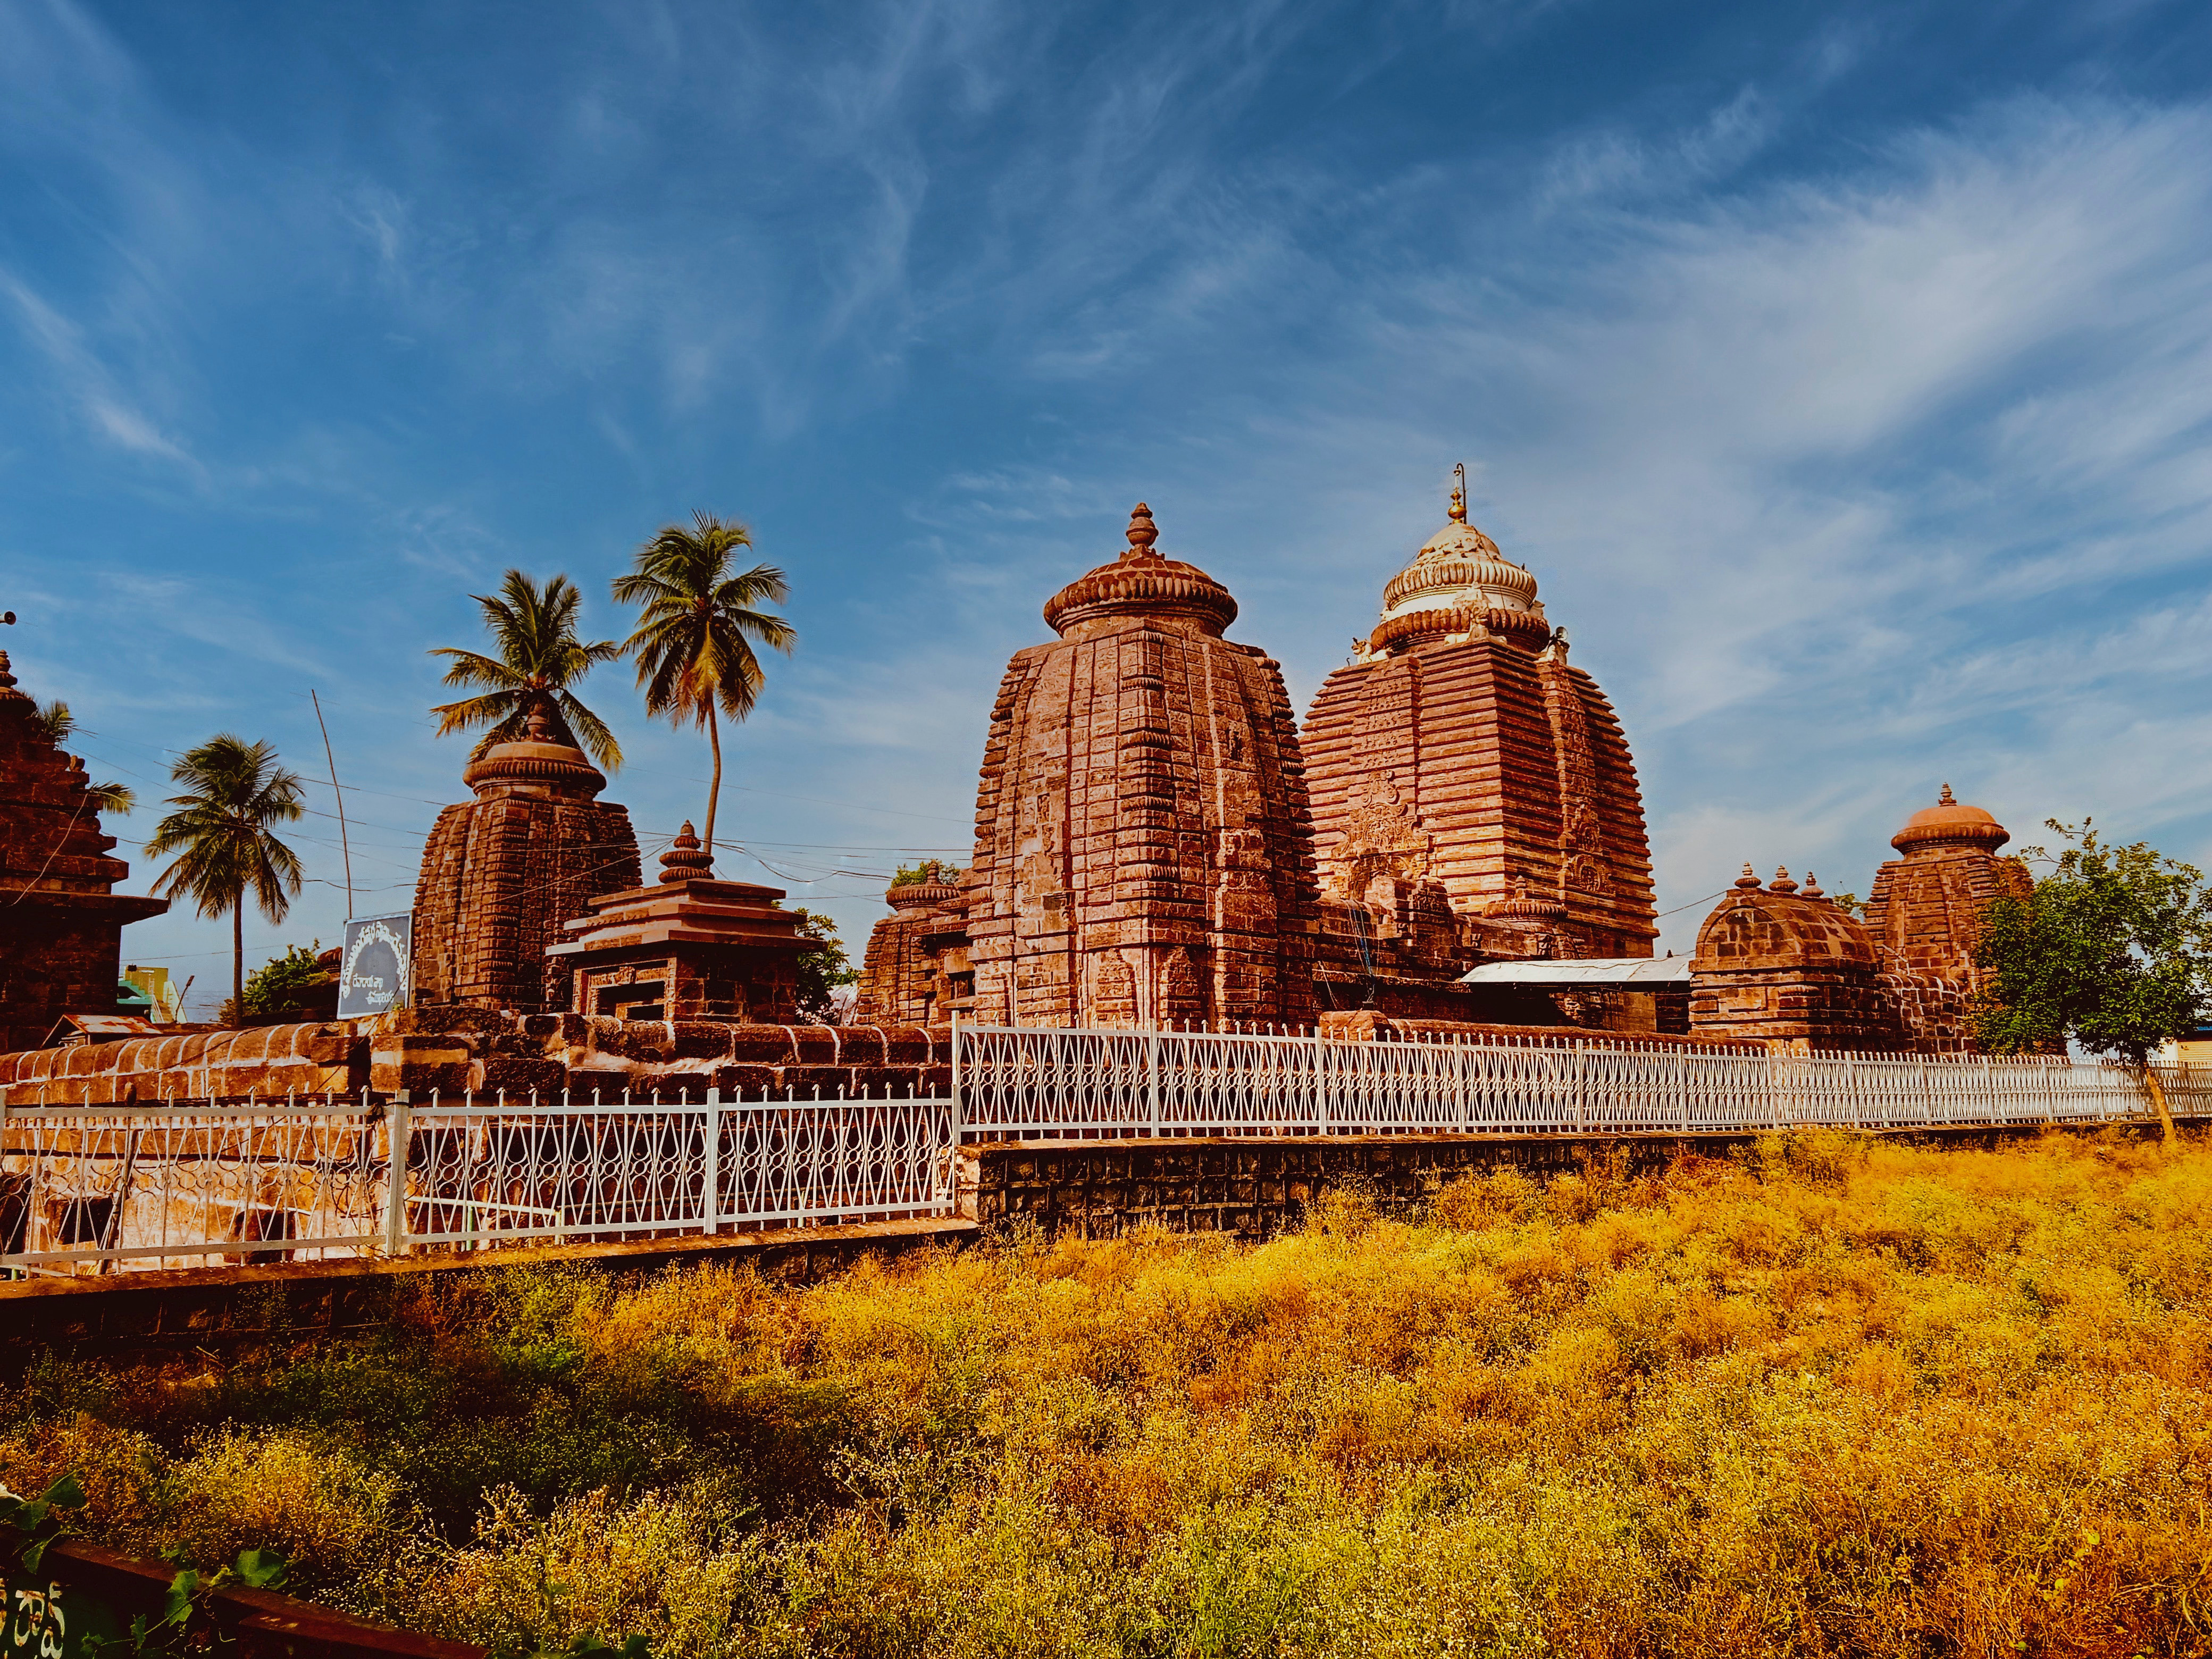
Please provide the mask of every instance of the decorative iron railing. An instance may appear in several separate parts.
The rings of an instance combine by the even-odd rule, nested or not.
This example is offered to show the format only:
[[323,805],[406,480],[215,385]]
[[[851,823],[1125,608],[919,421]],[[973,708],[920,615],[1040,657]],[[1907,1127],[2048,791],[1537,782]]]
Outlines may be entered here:
[[[669,1237],[743,1228],[948,1214],[955,1206],[954,1149],[963,1142],[1054,1137],[1630,1133],[1762,1130],[1822,1123],[1873,1128],[2118,1121],[2152,1114],[2141,1078],[2126,1066],[2054,1059],[1907,1058],[1711,1053],[1690,1046],[1586,1042],[1348,1042],[1296,1036],[962,1026],[955,1032],[951,1097],[758,1099],[507,1096],[347,1097],[0,1109],[0,1272],[21,1274]],[[2212,1118],[2212,1066],[2156,1068],[2176,1118]]]
[[704,1099],[463,1097],[457,1102],[333,1097],[115,1107],[15,1107],[0,1113],[0,1271],[40,1273],[486,1248],[528,1242],[590,1243],[784,1224],[821,1224],[948,1213],[952,1205],[950,1103],[940,1097],[724,1101],[713,1091]]
[[[1540,1044],[1484,1042],[1340,1042],[1322,1036],[972,1026],[957,1033],[954,1084],[963,1139],[1170,1135],[1452,1133],[1561,1133],[1771,1129],[1818,1123],[1875,1128],[2112,1121],[2148,1115],[2153,1107],[2138,1077],[2126,1066],[2055,1058],[1905,1057],[1704,1052],[1688,1044],[1619,1046],[1599,1041]],[[2157,1067],[2176,1115],[2212,1115],[2212,1066]]]

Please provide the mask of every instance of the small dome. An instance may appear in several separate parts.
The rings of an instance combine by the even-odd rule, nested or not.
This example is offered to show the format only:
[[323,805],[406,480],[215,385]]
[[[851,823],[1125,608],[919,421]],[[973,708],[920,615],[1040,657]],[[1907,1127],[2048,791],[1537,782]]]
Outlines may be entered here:
[[1203,634],[1219,638],[1238,614],[1237,602],[1221,585],[1198,567],[1162,556],[1153,550],[1158,534],[1148,506],[1141,502],[1135,507],[1126,536],[1131,545],[1117,560],[1093,569],[1054,595],[1043,606],[1043,619],[1063,636],[1079,623],[1109,615],[1138,615],[1158,620],[1186,618]]
[[1504,556],[1491,538],[1467,522],[1463,489],[1454,489],[1448,522],[1428,538],[1413,561],[1391,578],[1384,589],[1382,620],[1386,623],[1415,611],[1459,609],[1478,617],[1491,610],[1542,617],[1534,576]]
[[1763,887],[1747,865],[1745,872],[1709,915],[1699,931],[1692,961],[1693,973],[1815,969],[1872,969],[1877,962],[1872,938],[1863,924],[1814,889],[1808,892],[1779,870],[1774,882]]
[[1993,852],[2010,839],[2008,833],[1985,809],[1957,802],[1948,782],[1943,785],[1938,804],[1913,814],[1892,841],[1893,847],[1903,853],[1917,847],[1962,846],[1980,847]]

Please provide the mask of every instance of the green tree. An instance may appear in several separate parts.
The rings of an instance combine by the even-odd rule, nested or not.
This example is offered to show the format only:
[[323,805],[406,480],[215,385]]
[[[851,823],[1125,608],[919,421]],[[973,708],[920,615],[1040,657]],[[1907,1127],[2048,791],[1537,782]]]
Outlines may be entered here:
[[167,803],[178,810],[163,817],[144,848],[149,857],[175,856],[152,889],[191,900],[204,917],[230,911],[234,923],[234,1012],[244,1006],[242,909],[248,893],[271,924],[282,921],[303,881],[300,860],[274,833],[271,826],[301,817],[300,777],[280,766],[273,746],[225,733],[186,751],[172,768],[172,778],[185,789]]
[[648,714],[706,727],[712,751],[712,780],[702,843],[713,853],[722,763],[717,713],[740,722],[750,714],[764,681],[754,641],[788,654],[796,641],[795,629],[781,617],[757,607],[787,601],[787,582],[781,568],[763,562],[733,574],[730,568],[737,550],[751,546],[750,531],[742,524],[698,513],[693,528],[667,526],[636,552],[635,570],[611,584],[616,602],[640,607],[638,622],[622,649],[635,659]]
[[905,886],[950,883],[955,872],[953,867],[942,860],[926,859],[913,866],[898,865],[890,885],[894,888]]
[[852,966],[833,919],[799,908],[795,911],[798,935],[814,945],[797,957],[798,984],[797,1004],[802,1015],[827,1023],[832,1017],[831,991],[834,987],[857,981],[860,975]]
[[[64,748],[77,729],[74,716],[67,702],[58,700],[35,707],[32,720],[33,728],[57,748]],[[136,807],[135,790],[118,782],[106,781],[87,785],[94,811],[102,813],[128,815]]]
[[309,947],[289,945],[283,954],[269,960],[246,980],[242,994],[245,1013],[258,1016],[284,1013],[300,1009],[313,991],[330,982],[330,971],[319,961],[319,939]]
[[440,719],[438,736],[488,727],[471,754],[473,759],[495,744],[525,738],[533,715],[542,718],[559,739],[584,748],[610,773],[620,768],[620,746],[605,723],[569,690],[599,663],[617,659],[622,651],[612,641],[582,642],[575,631],[581,595],[564,574],[555,574],[541,588],[522,570],[507,571],[500,596],[476,595],[497,655],[453,647],[434,647],[429,653],[452,659],[443,679],[447,686],[486,688],[482,695],[432,708]]
[[2171,1121],[2162,1087],[2148,1063],[2154,1049],[2191,1033],[2203,1017],[2212,983],[2212,894],[2197,868],[2164,857],[2145,842],[2115,848],[2102,842],[2086,818],[2078,828],[2049,819],[2048,827],[2068,843],[2054,860],[2041,848],[2023,848],[2021,856],[2051,865],[2027,897],[2000,896],[1984,909],[1975,957],[1984,976],[1977,1018],[1978,1037],[1984,1048],[2000,1053],[2051,1051],[2072,1041],[2091,1053],[2118,1056],[2136,1069],[2168,1127]]

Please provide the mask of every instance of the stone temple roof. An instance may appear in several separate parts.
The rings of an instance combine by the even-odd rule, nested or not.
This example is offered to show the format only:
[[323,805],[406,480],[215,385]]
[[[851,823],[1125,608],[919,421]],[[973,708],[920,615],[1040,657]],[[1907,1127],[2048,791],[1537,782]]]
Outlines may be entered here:
[[1081,623],[1114,616],[1135,615],[1162,623],[1180,620],[1194,625],[1198,632],[1218,639],[1237,615],[1237,604],[1226,589],[1203,570],[1186,562],[1165,557],[1153,550],[1158,534],[1148,506],[1138,503],[1126,532],[1130,546],[1117,560],[1095,568],[1054,594],[1043,607],[1043,619],[1064,637]]
[[1992,853],[2010,839],[2008,833],[1985,809],[1957,802],[1948,782],[1943,785],[1938,804],[1914,813],[1891,842],[1899,852],[1909,852],[1917,847],[1956,846],[1984,848]]
[[1448,521],[1428,538],[1413,561],[1390,579],[1384,590],[1382,620],[1386,623],[1415,611],[1459,608],[1475,613],[1493,610],[1542,616],[1535,578],[1527,569],[1506,558],[1492,538],[1467,521],[1464,489],[1454,488]]

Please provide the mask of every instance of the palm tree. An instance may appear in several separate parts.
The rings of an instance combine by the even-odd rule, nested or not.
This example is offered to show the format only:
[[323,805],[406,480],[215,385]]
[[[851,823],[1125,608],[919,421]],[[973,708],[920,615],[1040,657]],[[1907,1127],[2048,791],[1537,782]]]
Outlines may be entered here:
[[[76,730],[75,718],[67,702],[58,700],[43,705],[35,705],[31,719],[33,730],[58,749],[66,744]],[[99,813],[127,815],[136,807],[135,790],[118,782],[106,781],[87,785],[94,810]]]
[[149,857],[179,854],[153,885],[156,895],[164,891],[192,900],[204,917],[230,910],[234,921],[234,1021],[242,1017],[243,961],[242,908],[249,890],[263,915],[273,924],[282,921],[303,881],[300,860],[271,831],[270,825],[301,817],[300,777],[278,765],[276,750],[267,742],[247,743],[233,734],[221,734],[185,752],[172,769],[172,777],[185,789],[167,803],[178,810],[162,819],[144,848]]
[[565,575],[555,574],[540,589],[526,573],[512,568],[506,573],[501,597],[475,595],[498,653],[495,657],[455,647],[434,647],[430,653],[453,659],[443,678],[447,685],[490,688],[485,694],[432,708],[440,718],[439,735],[489,726],[471,755],[475,759],[495,744],[525,738],[532,714],[542,714],[561,740],[585,748],[609,773],[619,769],[623,757],[618,744],[604,722],[568,690],[597,664],[619,657],[622,650],[612,641],[580,642],[574,629],[581,595]]
[[795,629],[781,617],[754,607],[787,601],[787,577],[780,568],[763,563],[733,575],[729,568],[736,550],[752,545],[747,527],[700,512],[695,515],[696,530],[670,525],[637,551],[635,571],[611,584],[616,602],[641,606],[637,626],[621,648],[636,659],[648,714],[705,726],[711,738],[713,772],[702,842],[711,854],[722,769],[717,711],[740,722],[752,711],[764,679],[751,640],[788,654],[796,641]]

